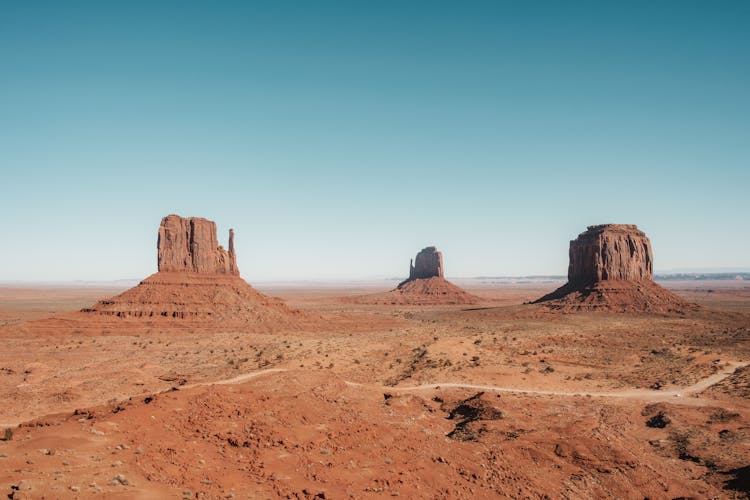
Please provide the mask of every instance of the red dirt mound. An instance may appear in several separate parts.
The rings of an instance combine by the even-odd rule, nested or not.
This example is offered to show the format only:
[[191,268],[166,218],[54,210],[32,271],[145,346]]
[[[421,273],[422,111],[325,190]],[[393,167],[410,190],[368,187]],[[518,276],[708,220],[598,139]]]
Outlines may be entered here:
[[202,275],[194,273],[181,273],[159,272],[145,279],[139,285],[111,298],[100,301],[91,307],[81,310],[85,313],[122,318],[137,318],[204,321],[218,321],[236,323],[252,323],[257,325],[282,326],[293,326],[307,316],[303,313],[288,306],[281,300],[264,295],[237,276]]
[[482,299],[469,293],[441,277],[432,277],[424,279],[414,279],[403,282],[395,289],[386,293],[374,294],[351,298],[350,301],[363,304],[421,305],[449,305],[453,304],[462,305],[478,304]]
[[633,281],[608,280],[595,283],[587,287],[579,288],[567,284],[534,302],[541,303],[552,310],[571,311],[647,312],[660,313],[683,313],[689,310],[695,310],[697,306],[688,302],[671,292],[651,281]]

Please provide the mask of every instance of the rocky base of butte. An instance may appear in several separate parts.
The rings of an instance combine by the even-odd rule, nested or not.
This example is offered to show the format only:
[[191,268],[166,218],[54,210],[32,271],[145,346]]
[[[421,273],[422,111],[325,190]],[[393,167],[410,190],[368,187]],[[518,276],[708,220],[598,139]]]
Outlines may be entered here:
[[683,312],[693,306],[671,292],[653,282],[653,259],[651,243],[644,233],[632,224],[603,224],[589,227],[574,240],[570,241],[568,279],[565,285],[535,301],[555,310],[602,310],[620,312]]
[[429,305],[436,304],[447,304],[466,305],[475,304],[483,300],[478,297],[465,291],[456,285],[441,277],[436,276],[429,278],[421,278],[412,280],[408,280],[402,283],[395,289],[389,292],[393,304]]
[[84,313],[123,319],[174,320],[189,320],[193,322],[211,322],[250,323],[268,328],[273,327],[293,326],[307,315],[286,305],[282,300],[262,294],[242,279],[235,276],[206,276],[198,274],[159,272],[148,277],[138,285],[114,297],[102,300],[91,307],[83,309]]

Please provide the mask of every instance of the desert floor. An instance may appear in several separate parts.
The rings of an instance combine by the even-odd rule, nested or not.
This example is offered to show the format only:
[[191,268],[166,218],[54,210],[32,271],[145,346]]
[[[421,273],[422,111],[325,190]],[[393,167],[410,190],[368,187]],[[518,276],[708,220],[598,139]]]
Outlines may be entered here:
[[726,282],[667,282],[668,287],[701,308],[679,315],[554,312],[528,302],[555,288],[556,284],[496,284],[466,288],[486,301],[478,306],[367,306],[348,301],[346,297],[383,290],[371,287],[258,287],[319,319],[313,326],[290,331],[250,333],[242,328],[176,320],[156,321],[88,316],[74,312],[122,289],[82,287],[0,287],[0,494],[15,498],[59,498],[104,495],[115,498],[491,498],[499,496],[541,498],[746,498],[750,489],[750,353],[750,283]]

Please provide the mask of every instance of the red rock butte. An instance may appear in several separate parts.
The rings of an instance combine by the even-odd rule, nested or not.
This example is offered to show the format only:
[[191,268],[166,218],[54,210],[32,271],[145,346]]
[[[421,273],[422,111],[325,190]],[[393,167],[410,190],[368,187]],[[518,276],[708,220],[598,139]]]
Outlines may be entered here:
[[263,329],[294,326],[305,317],[303,312],[288,307],[282,300],[267,296],[257,291],[239,276],[234,245],[234,231],[230,229],[228,251],[218,244],[215,223],[209,220],[195,217],[183,218],[177,215],[170,215],[163,218],[158,231],[157,250],[158,272],[143,280],[139,285],[111,298],[100,301],[91,307],[83,309],[84,313],[121,318],[142,318],[160,320],[222,321],[245,324],[253,324]]
[[569,255],[568,281],[565,285],[537,300],[536,303],[543,303],[554,309],[569,310],[594,310],[664,312],[682,312],[690,305],[678,296],[653,282],[653,257],[651,244],[647,236],[633,224],[603,224],[588,227],[586,231],[570,242]]
[[408,305],[429,305],[474,304],[480,302],[480,298],[469,293],[444,278],[444,270],[442,254],[433,246],[422,249],[410,263],[409,278],[399,284],[396,289],[383,293],[366,295],[348,299],[347,301],[368,304]]
[[417,279],[426,279],[434,277],[444,278],[442,253],[438,251],[434,245],[423,249],[417,254],[416,259],[410,261],[410,268],[409,277],[407,281]]
[[203,274],[214,274],[239,276],[234,248],[234,229],[229,230],[228,251],[218,244],[216,225],[213,221],[198,217],[183,218],[177,215],[170,215],[163,218],[159,227],[157,245],[158,271],[163,272],[191,272]]

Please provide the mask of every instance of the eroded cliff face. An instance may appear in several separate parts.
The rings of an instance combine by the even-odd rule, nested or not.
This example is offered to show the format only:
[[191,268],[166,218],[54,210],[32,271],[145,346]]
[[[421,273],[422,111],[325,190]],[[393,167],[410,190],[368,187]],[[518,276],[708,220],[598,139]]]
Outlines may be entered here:
[[568,283],[535,301],[554,309],[566,311],[596,310],[620,312],[636,312],[683,313],[687,310],[695,307],[673,293],[656,284],[653,280],[653,258],[650,240],[634,224],[604,224],[589,227],[574,240],[570,242],[569,256]]
[[158,268],[159,272],[187,272],[207,274],[239,275],[234,248],[234,232],[230,229],[228,251],[218,244],[216,226],[215,222],[202,218],[183,218],[177,215],[170,215],[163,218],[159,227],[157,247]]
[[650,241],[642,231],[632,224],[604,224],[589,227],[574,240],[570,242],[568,278],[569,284],[576,287],[588,286],[600,281],[612,280],[631,281],[651,281],[653,277],[653,259]]
[[410,269],[409,280],[420,279],[425,279],[433,277],[438,277],[443,278],[444,274],[442,257],[442,253],[438,251],[436,247],[432,246],[423,249],[418,253],[414,261],[410,265]]

